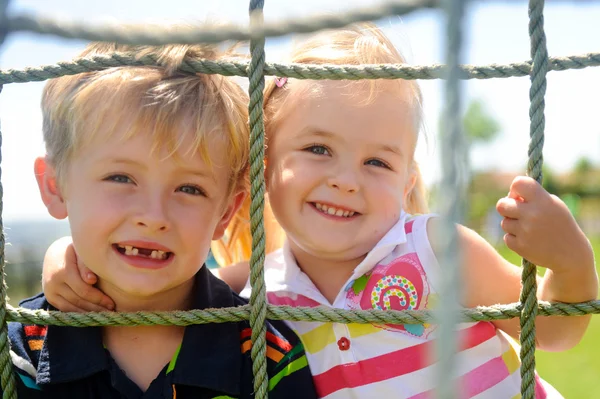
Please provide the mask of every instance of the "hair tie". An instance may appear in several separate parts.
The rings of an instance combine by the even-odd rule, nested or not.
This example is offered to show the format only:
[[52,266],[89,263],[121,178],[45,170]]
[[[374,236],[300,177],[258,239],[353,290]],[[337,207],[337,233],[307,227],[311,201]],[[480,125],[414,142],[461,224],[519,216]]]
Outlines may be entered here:
[[286,83],[288,79],[287,77],[275,77],[275,82],[276,86],[280,88],[284,86]]

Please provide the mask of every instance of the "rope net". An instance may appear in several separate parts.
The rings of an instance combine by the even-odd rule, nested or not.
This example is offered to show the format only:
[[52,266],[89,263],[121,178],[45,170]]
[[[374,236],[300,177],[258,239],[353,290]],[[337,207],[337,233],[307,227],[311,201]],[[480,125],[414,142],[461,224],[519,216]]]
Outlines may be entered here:
[[[460,65],[464,0],[445,0],[447,45],[446,50],[446,65],[411,66],[396,65],[333,66],[265,63],[265,38],[342,27],[351,23],[372,20],[393,15],[400,16],[420,9],[439,6],[438,1],[424,0],[393,1],[376,7],[358,9],[336,16],[323,16],[270,23],[263,22],[264,0],[250,0],[250,26],[196,27],[177,31],[128,25],[87,26],[73,21],[58,21],[24,15],[7,18],[6,11],[8,0],[0,0],[0,46],[8,34],[25,31],[33,33],[88,40],[154,45],[172,43],[218,43],[228,40],[250,40],[251,62],[221,62],[187,59],[181,67],[183,71],[249,77],[249,98],[250,156],[252,255],[250,260],[252,293],[249,304],[241,307],[184,311],[123,313],[109,312],[72,313],[15,308],[7,304],[4,276],[4,238],[2,220],[2,186],[0,182],[0,345],[1,383],[4,399],[17,397],[9,350],[7,322],[12,321],[34,324],[85,327],[89,326],[188,325],[249,320],[252,328],[254,386],[257,399],[267,398],[268,382],[266,368],[265,319],[346,323],[411,324],[439,322],[441,334],[437,344],[441,370],[451,369],[456,346],[455,323],[465,321],[486,321],[519,317],[521,322],[521,355],[522,398],[535,398],[535,316],[574,316],[600,313],[600,300],[571,304],[538,302],[536,295],[536,266],[524,259],[522,271],[522,292],[518,303],[463,309],[458,306],[458,266],[454,232],[450,223],[446,226],[442,246],[445,275],[440,300],[442,307],[434,312],[427,310],[374,310],[350,311],[319,306],[312,308],[267,305],[264,278],[265,240],[263,221],[265,183],[263,173],[264,142],[263,91],[266,76],[292,77],[298,79],[445,79],[445,120],[442,141],[444,148],[442,187],[451,187],[457,194],[442,204],[441,214],[445,220],[458,222],[462,220],[466,182],[459,162],[466,155],[459,115],[461,100],[458,82],[462,79],[485,79],[530,76],[530,140],[527,174],[541,183],[542,149],[544,141],[544,101],[547,72],[600,66],[600,53],[548,58],[543,22],[544,0],[529,0],[529,28],[531,60],[505,65]],[[124,65],[159,65],[153,54],[137,60],[132,54],[116,53],[20,70],[0,70],[0,93],[3,84],[32,82]],[[457,398],[450,373],[438,373],[438,395],[442,398]]]

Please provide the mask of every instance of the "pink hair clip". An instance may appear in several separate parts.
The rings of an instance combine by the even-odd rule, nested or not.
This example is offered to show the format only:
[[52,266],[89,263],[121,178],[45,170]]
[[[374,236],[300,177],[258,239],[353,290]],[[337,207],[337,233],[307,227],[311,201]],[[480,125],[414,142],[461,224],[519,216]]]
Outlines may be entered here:
[[276,86],[280,88],[284,86],[286,83],[288,79],[287,77],[275,77],[275,82]]

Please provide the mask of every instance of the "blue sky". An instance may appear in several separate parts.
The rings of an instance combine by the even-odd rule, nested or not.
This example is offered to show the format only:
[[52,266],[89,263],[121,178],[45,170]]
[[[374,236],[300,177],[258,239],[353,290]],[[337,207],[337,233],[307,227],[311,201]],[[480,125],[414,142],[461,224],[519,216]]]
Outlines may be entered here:
[[[2,180],[4,187],[4,214],[7,219],[30,218],[49,218],[39,198],[32,170],[34,157],[43,154],[39,105],[43,83],[8,84],[0,96],[0,117],[3,135]],[[548,89],[546,103],[546,129],[545,161],[552,169],[566,171],[582,155],[600,163],[600,127],[597,122],[600,67],[577,71],[551,72],[548,76]],[[247,0],[200,1],[196,0],[173,0],[169,2],[146,0],[88,2],[71,0],[12,0],[10,13],[29,12],[49,17],[75,18],[79,21],[125,20],[130,22],[201,21],[210,18],[245,24],[247,20]],[[529,130],[528,109],[529,78],[512,78],[481,81],[468,81],[463,84],[465,99],[480,98],[502,125],[501,135],[495,143],[476,148],[472,157],[473,166],[480,169],[497,169],[519,172],[525,170]],[[480,64],[517,62],[529,59],[527,2],[476,2],[469,8],[466,20],[464,63]],[[591,2],[580,4],[549,1],[546,6],[545,24],[550,56],[560,56],[600,51],[600,23],[600,4]],[[378,22],[412,64],[444,63],[444,19],[440,10],[419,11],[403,18],[393,17]],[[20,33],[9,37],[0,52],[0,65],[2,69],[51,64],[72,58],[85,46],[85,42]],[[443,87],[441,81],[420,81],[424,94],[427,138],[419,148],[418,155],[427,181],[432,182],[439,176],[438,163],[440,148],[436,139]],[[288,0],[266,0],[265,19],[271,21],[326,12],[330,13],[375,2],[352,0],[304,0],[300,2]],[[290,43],[289,38],[268,41],[266,58],[271,61],[285,61],[285,55]]]

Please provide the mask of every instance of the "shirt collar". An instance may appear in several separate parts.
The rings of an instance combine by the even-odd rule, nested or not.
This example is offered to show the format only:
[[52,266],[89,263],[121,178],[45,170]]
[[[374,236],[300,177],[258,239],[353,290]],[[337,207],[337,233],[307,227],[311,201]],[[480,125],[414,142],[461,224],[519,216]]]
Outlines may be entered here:
[[[410,215],[402,211],[399,219],[381,239],[377,243],[367,255],[355,268],[353,274],[354,278],[361,276],[368,272],[380,261],[384,258],[397,246],[406,242],[405,224]],[[284,268],[284,274],[281,276],[287,281],[291,281],[295,278],[298,278],[301,271],[291,251],[288,240],[286,239],[283,246],[281,254],[275,256],[282,256]]]
[[[240,377],[236,370],[241,370],[240,337],[237,323],[209,323],[186,327],[181,347],[172,372],[172,383],[203,387],[236,396],[240,391]],[[49,326],[39,359],[36,382],[41,385],[67,382],[82,379],[109,368],[109,360],[102,344],[102,332],[100,327],[89,327],[85,328],[71,327]],[[226,284],[214,276],[204,265],[195,276],[193,307],[198,309],[230,307],[242,304],[242,300],[236,296]]]

